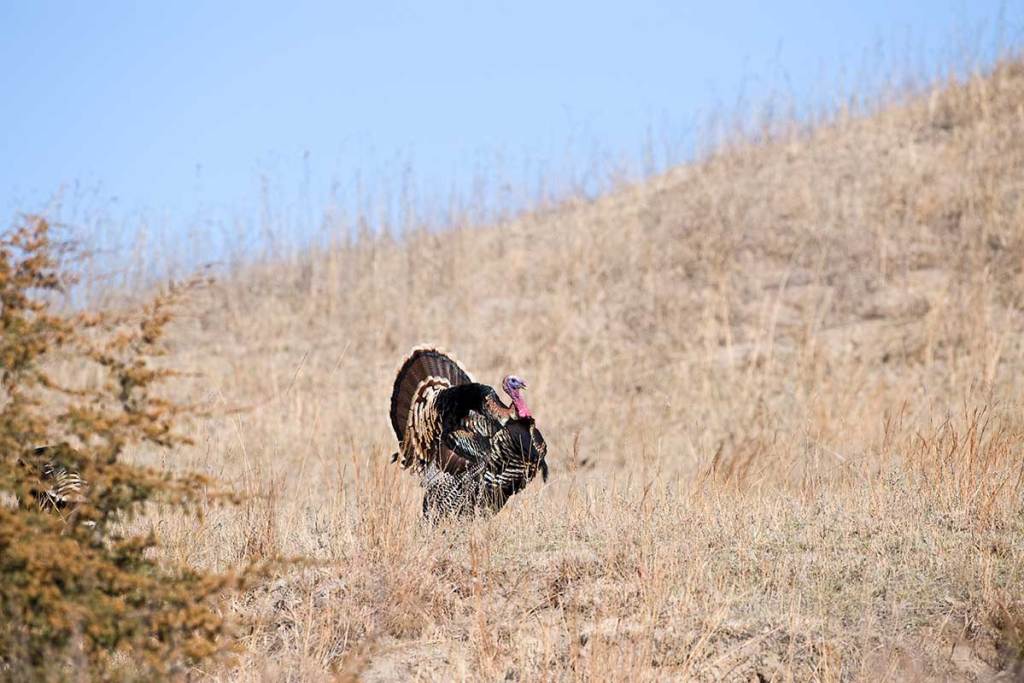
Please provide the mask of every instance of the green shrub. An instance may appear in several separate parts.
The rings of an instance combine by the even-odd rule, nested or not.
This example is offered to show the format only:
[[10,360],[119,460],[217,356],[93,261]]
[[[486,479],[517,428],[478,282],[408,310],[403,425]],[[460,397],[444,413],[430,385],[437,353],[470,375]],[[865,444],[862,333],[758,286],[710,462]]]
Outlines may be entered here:
[[[170,288],[136,310],[70,312],[55,304],[72,283],[67,260],[71,254],[47,220],[31,217],[0,235],[0,502],[0,569],[0,678],[22,679],[139,678],[185,671],[196,663],[225,653],[229,647],[228,626],[215,607],[219,594],[235,580],[157,561],[154,536],[131,530],[130,520],[145,508],[180,509],[196,515],[195,496],[205,494],[207,482],[199,477],[175,477],[125,461],[127,448],[142,445],[170,448],[187,441],[174,427],[180,418],[194,409],[159,396],[159,384],[176,373],[156,365],[166,326],[187,287]],[[88,486],[83,502],[63,516],[39,509],[32,498],[39,485],[36,445],[66,444],[55,451],[64,465],[79,471]],[[61,384],[53,367],[73,368],[79,387]]]

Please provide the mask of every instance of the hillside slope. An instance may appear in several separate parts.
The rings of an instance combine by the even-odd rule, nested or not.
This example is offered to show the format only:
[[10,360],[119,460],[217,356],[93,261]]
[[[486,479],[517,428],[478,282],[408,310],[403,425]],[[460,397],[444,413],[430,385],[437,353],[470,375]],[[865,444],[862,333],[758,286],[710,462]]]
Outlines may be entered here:
[[[295,679],[316,680],[333,665],[375,681],[393,677],[431,679],[738,679],[990,678],[1015,666],[1024,643],[1024,469],[1024,383],[1024,65],[1012,61],[966,83],[948,85],[869,117],[838,117],[832,124],[759,144],[741,144],[594,202],[572,202],[504,224],[361,240],[290,263],[256,265],[207,289],[176,337],[176,360],[202,376],[184,389],[219,406],[251,409],[195,425],[198,447],[181,454],[183,461],[262,495],[239,510],[213,510],[204,529],[161,523],[175,555],[220,566],[279,552],[328,560],[326,567],[286,575],[235,605],[254,625],[240,669],[223,675],[256,678],[296,669]],[[467,528],[426,529],[417,523],[419,492],[413,479],[386,464],[394,442],[385,417],[393,370],[412,345],[428,340],[452,350],[485,382],[514,371],[529,380],[531,404],[551,448],[552,482],[533,485],[500,515]]]

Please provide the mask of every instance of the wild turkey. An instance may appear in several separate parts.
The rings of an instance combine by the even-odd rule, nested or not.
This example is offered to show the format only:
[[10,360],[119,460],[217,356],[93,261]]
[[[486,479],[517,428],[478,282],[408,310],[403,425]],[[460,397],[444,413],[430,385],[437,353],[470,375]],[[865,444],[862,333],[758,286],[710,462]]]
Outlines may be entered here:
[[548,476],[547,448],[522,395],[527,384],[513,374],[503,378],[502,387],[512,401],[512,406],[505,405],[492,387],[474,382],[458,362],[434,348],[417,347],[403,363],[395,380],[391,400],[390,417],[400,447],[391,460],[420,473],[424,488],[423,513],[429,520],[449,515],[471,514],[478,510],[498,512],[511,496],[523,489],[540,471],[545,482]]
[[78,472],[69,466],[69,461],[77,456],[76,451],[67,444],[63,443],[55,446],[46,446],[35,448],[20,459],[21,464],[36,476],[36,480],[30,489],[34,501],[39,510],[55,512],[63,516],[77,505],[84,502],[87,485]]

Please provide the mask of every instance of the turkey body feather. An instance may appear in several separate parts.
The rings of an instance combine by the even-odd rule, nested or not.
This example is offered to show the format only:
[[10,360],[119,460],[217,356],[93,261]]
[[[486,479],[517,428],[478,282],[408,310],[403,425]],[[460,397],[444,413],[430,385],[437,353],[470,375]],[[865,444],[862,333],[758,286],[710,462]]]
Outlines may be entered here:
[[399,450],[391,459],[420,474],[425,491],[423,505],[424,515],[431,518],[452,514],[467,514],[477,510],[499,511],[511,496],[521,490],[540,472],[547,479],[546,444],[532,417],[520,417],[513,408],[504,405],[492,387],[475,382],[456,360],[434,348],[422,347],[414,350],[403,363],[395,380],[391,402],[391,421],[399,442]]
[[61,513],[68,511],[85,501],[88,485],[75,468],[67,462],[80,460],[79,454],[66,443],[56,445],[38,447],[28,451],[17,459],[34,479],[29,490],[39,510]]

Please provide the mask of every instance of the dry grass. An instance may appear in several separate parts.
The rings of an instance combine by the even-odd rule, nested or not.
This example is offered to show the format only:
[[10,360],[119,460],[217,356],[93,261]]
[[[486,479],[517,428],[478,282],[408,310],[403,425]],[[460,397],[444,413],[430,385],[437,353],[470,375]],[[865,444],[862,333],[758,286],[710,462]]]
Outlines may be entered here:
[[[1024,445],[1024,64],[1008,61],[987,76],[944,87],[870,117],[838,116],[832,124],[759,144],[740,144],[593,203],[571,203],[502,225],[409,234],[403,240],[367,237],[290,262],[254,266],[210,289],[175,337],[175,362],[203,374],[181,390],[226,407],[250,404],[252,410],[193,425],[198,446],[180,452],[182,464],[223,478],[256,497],[241,509],[211,509],[201,529],[168,518],[157,523],[170,554],[217,569],[279,553],[323,559],[323,566],[293,570],[229,606],[252,624],[238,667],[215,678],[320,680],[332,672],[365,680],[806,680],[1007,679],[1020,675],[1024,613]],[[419,490],[411,478],[386,463],[395,443],[385,416],[393,369],[410,346],[426,339],[451,349],[485,382],[514,371],[529,379],[533,408],[551,448],[552,482],[533,485],[497,517],[432,530],[419,523]]]

